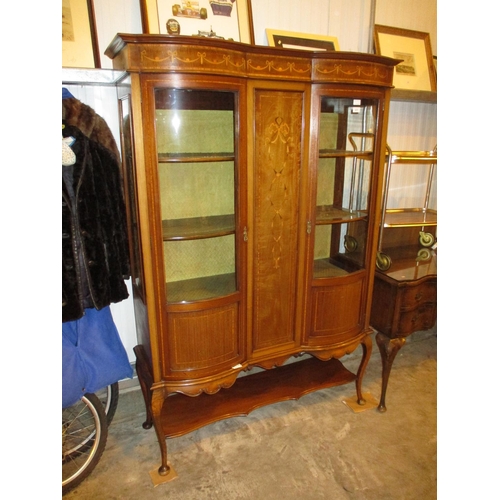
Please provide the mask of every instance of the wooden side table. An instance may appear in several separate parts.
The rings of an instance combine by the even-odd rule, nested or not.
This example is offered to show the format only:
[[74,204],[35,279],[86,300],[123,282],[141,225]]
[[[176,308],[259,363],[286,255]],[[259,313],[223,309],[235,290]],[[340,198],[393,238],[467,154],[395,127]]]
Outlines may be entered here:
[[380,402],[378,408],[381,413],[386,411],[385,399],[388,381],[394,359],[410,334],[416,331],[428,330],[435,325],[437,316],[437,251],[416,246],[409,246],[392,250],[392,263],[390,269],[386,271],[377,270],[375,275],[370,324],[377,330],[376,339],[382,359],[382,386]]

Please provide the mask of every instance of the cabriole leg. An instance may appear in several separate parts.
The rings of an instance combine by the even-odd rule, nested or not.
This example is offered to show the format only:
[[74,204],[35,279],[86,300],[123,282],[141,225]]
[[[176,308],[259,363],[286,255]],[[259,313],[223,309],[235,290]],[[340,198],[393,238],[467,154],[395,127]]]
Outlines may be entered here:
[[358,403],[360,405],[364,405],[366,402],[362,395],[362,380],[369,360],[371,355],[372,347],[372,341],[371,336],[366,336],[362,343],[361,343],[363,351],[362,359],[360,364],[358,368],[356,380],[356,388]]
[[391,339],[385,335],[379,332],[376,336],[377,345],[378,345],[382,361],[382,385],[381,396],[378,408],[379,412],[385,412],[387,409],[385,405],[385,399],[388,382],[389,377],[394,359],[398,352],[403,346],[406,340],[404,337]]
[[146,420],[142,425],[144,429],[150,429],[153,424],[151,408],[151,402],[152,396],[151,389],[153,382],[153,377],[147,356],[142,345],[138,345],[133,349],[136,356],[136,370],[139,382],[145,403],[146,411]]
[[168,475],[170,471],[170,468],[167,463],[167,450],[166,437],[163,431],[161,420],[161,412],[165,399],[164,389],[160,388],[153,390],[152,401],[152,407],[153,423],[160,449],[161,457],[161,464],[158,470],[159,475],[164,476]]

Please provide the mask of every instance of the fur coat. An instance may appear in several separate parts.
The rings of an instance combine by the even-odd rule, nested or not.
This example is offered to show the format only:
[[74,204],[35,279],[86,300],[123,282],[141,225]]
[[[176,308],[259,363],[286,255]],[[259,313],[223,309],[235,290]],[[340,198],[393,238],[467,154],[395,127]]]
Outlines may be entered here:
[[99,310],[113,302],[119,302],[129,296],[124,280],[130,277],[126,215],[118,151],[114,140],[104,120],[97,115],[87,106],[73,98],[63,100],[63,116],[69,117],[69,121],[63,119],[62,137],[73,137],[76,141],[71,145],[76,157],[76,164],[63,166],[62,199],[62,316],[63,322],[75,320],[83,317],[85,307]]

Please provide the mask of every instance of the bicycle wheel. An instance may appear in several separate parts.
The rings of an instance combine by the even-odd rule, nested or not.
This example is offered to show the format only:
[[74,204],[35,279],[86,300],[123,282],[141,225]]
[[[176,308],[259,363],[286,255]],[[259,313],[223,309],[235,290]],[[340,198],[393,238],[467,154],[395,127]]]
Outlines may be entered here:
[[111,423],[115,414],[117,408],[119,396],[119,384],[120,383],[116,382],[100,390],[95,393],[100,400],[104,408],[106,414],[108,427]]
[[108,429],[106,415],[99,399],[95,394],[86,394],[75,404],[62,410],[62,494],[65,494],[78,485],[90,475],[100,459],[106,444]]

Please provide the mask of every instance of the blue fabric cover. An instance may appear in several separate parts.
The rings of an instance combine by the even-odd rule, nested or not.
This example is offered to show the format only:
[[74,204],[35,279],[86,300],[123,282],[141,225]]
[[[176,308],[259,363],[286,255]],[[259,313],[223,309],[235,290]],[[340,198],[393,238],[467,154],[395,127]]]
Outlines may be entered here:
[[62,90],[62,99],[69,98],[74,98],[74,97],[70,92],[68,89],[63,87]]
[[92,393],[120,380],[132,377],[133,371],[113,320],[109,306],[99,310],[91,308],[85,309],[85,315],[78,320],[62,323],[62,408],[73,405],[86,393]]

